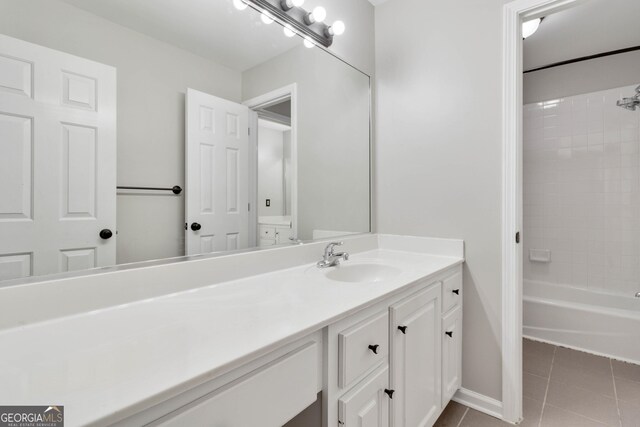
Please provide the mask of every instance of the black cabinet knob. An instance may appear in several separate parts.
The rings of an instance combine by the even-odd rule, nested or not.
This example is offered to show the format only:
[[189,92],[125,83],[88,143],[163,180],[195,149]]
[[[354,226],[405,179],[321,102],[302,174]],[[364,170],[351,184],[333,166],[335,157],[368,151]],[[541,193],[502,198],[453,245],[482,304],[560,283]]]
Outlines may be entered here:
[[452,331],[448,331],[444,333],[450,337],[454,336],[453,335],[453,332]]
[[406,334],[407,326],[398,326],[397,329],[401,331],[404,334]]
[[190,228],[194,231],[199,231],[202,227],[199,223],[195,222],[193,223],[192,223]]
[[389,397],[391,400],[393,397],[393,393],[394,395],[395,390],[389,389],[385,389],[384,391]]
[[459,289],[455,289],[451,291],[453,292],[451,293],[457,294],[455,295],[459,295]]
[[374,354],[378,354],[378,351],[379,345],[369,345],[368,347]]
[[108,229],[104,229],[100,231],[99,235],[102,239],[106,240],[111,238],[113,235],[112,231]]

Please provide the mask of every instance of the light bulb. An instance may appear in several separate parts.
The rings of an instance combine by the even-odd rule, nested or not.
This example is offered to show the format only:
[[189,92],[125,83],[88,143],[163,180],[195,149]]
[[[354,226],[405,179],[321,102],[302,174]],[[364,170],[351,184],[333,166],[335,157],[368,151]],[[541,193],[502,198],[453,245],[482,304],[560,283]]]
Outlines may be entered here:
[[233,5],[234,5],[236,9],[241,10],[241,11],[246,9],[249,6],[242,0],[233,0]]
[[303,42],[305,47],[308,48],[313,48],[315,45],[313,41],[308,37],[305,37]]
[[300,7],[304,4],[304,0],[291,0],[291,2],[292,6],[299,7]]
[[323,22],[325,19],[327,14],[326,9],[320,6],[317,7],[312,10],[312,16],[314,20],[314,22]]
[[268,25],[274,22],[274,19],[266,13],[262,11],[261,15],[261,19],[263,23]]
[[534,34],[538,29],[541,22],[541,18],[537,18],[529,21],[524,22],[522,25],[522,37],[526,39],[527,38]]
[[339,20],[334,22],[332,26],[330,27],[332,32],[333,32],[333,35],[339,35],[337,36],[344,34],[346,28],[344,22]]
[[296,33],[294,31],[292,27],[288,24],[287,24],[283,27],[283,31],[286,37],[294,37]]
[[294,7],[300,7],[304,4],[304,0],[282,0],[280,3],[282,9],[286,11],[290,10]]

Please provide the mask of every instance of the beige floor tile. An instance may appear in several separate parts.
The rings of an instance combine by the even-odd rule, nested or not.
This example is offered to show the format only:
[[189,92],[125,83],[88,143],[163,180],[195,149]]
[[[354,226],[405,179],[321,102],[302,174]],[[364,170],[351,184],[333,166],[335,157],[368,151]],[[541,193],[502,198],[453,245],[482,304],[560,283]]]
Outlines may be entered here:
[[545,405],[545,406],[540,427],[602,427],[607,425],[583,417],[578,415],[550,405]]
[[456,402],[451,401],[447,406],[434,425],[434,427],[457,427],[468,408],[467,407]]
[[549,379],[541,377],[525,372],[523,375],[523,397],[536,400],[543,401],[545,396],[548,380]]
[[464,417],[459,427],[488,427],[511,426],[511,424],[506,423],[498,419],[472,409],[469,410]]
[[523,339],[523,353],[527,353],[534,354],[541,357],[547,356],[548,357],[552,357],[555,350],[556,346],[549,344],[531,340]]
[[626,402],[620,401],[619,406],[621,418],[622,427],[640,427],[640,406],[634,405]]
[[558,347],[554,357],[554,365],[582,370],[582,371],[596,373],[602,373],[606,374],[611,372],[611,367],[610,360],[607,358],[562,347]]
[[524,397],[523,400],[523,421],[519,426],[537,426],[540,420],[542,412],[543,402],[541,401],[528,398]]
[[637,365],[629,363],[612,360],[613,370],[614,376],[617,378],[622,378],[635,381],[640,382],[640,365]]
[[621,378],[616,378],[615,381],[617,396],[618,400],[625,401],[633,404],[640,407],[640,382],[631,381]]
[[550,374],[552,362],[553,357],[540,356],[536,354],[532,353],[523,353],[523,371],[530,374],[545,378],[548,378]]
[[598,370],[594,371],[588,370],[581,365],[569,366],[564,366],[554,361],[553,367],[551,373],[551,381],[565,383],[582,388],[613,398],[615,396],[614,391],[613,376],[610,369],[604,372]]
[[615,399],[604,396],[591,391],[567,384],[551,381],[547,395],[546,404],[572,412],[593,420],[609,425],[619,425],[619,420],[617,406]]

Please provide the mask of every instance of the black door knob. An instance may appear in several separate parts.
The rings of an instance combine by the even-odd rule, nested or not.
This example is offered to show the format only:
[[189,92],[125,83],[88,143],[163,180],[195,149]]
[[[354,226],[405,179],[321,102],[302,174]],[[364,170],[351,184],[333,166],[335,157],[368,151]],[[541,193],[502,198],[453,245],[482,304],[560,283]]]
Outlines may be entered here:
[[374,354],[378,354],[378,351],[379,345],[369,345],[368,347]]
[[191,229],[194,231],[199,231],[202,227],[199,223],[195,222],[191,224]]
[[108,229],[104,229],[100,231],[99,235],[102,239],[106,240],[111,238],[113,235],[112,231]]
[[404,334],[406,334],[407,326],[398,326],[397,329],[401,331]]
[[452,331],[448,331],[444,333],[450,337],[454,336],[453,335],[453,332]]
[[395,390],[389,389],[385,389],[384,391],[389,397],[391,400],[393,397],[393,393],[394,395]]
[[459,289],[455,289],[451,291],[453,292],[451,293],[457,294],[455,295],[459,295]]

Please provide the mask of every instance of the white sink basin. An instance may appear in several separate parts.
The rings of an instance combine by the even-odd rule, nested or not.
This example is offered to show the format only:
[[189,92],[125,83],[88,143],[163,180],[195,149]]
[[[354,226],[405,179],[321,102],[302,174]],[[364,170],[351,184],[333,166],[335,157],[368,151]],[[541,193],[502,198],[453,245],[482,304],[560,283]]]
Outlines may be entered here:
[[399,275],[402,271],[398,268],[386,265],[370,263],[361,263],[359,264],[341,264],[335,267],[328,268],[325,277],[331,280],[343,282],[350,282],[354,283],[361,282],[377,282],[391,279]]

